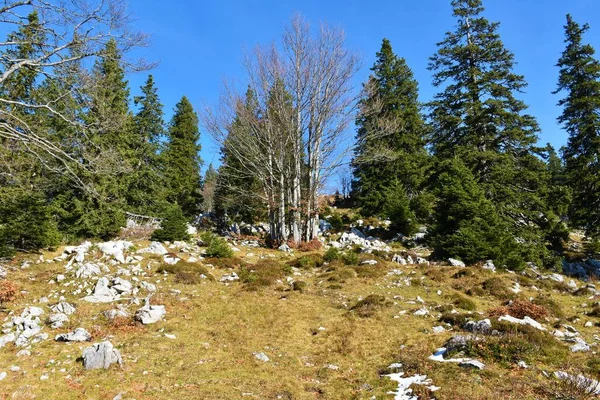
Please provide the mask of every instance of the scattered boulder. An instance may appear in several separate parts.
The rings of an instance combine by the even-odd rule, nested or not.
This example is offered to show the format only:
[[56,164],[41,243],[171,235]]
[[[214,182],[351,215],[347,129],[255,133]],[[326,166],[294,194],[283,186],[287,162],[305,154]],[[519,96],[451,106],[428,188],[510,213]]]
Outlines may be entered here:
[[117,306],[117,308],[115,309],[107,310],[103,312],[104,317],[110,320],[112,320],[116,318],[125,318],[129,317],[129,313],[121,306]]
[[75,272],[75,274],[76,278],[87,279],[92,277],[101,275],[101,271],[99,267],[95,264],[91,263],[87,263],[83,265]]
[[485,368],[485,364],[479,361],[475,360],[468,360],[459,363],[459,366],[464,368],[473,369],[483,370]]
[[467,331],[471,332],[476,333],[488,334],[492,332],[492,327],[490,319],[485,319],[480,321],[476,322],[472,320],[467,321],[463,327]]
[[465,267],[465,263],[459,260],[453,258],[449,258],[448,261],[449,262],[451,266],[458,267]]
[[482,268],[488,270],[493,271],[491,272],[496,272],[496,267],[493,262],[492,260],[488,260],[483,264]]
[[163,260],[166,264],[173,265],[177,264],[180,260],[181,259],[174,254],[172,253],[171,253],[164,254],[163,259]]
[[160,242],[155,241],[151,243],[149,247],[138,250],[137,253],[140,254],[147,253],[152,254],[163,255],[169,252],[168,251]]
[[64,301],[62,301],[57,304],[50,307],[52,311],[56,313],[60,313],[68,315],[70,315],[74,314],[76,310],[74,306]]
[[84,297],[83,300],[93,303],[100,303],[111,302],[116,300],[117,292],[109,287],[109,280],[105,277],[101,277],[97,282],[94,291],[93,295]]
[[397,254],[395,254],[392,258],[392,262],[399,263],[397,264],[403,265],[407,265],[407,261],[401,256]]
[[69,318],[66,314],[62,313],[53,313],[55,314],[50,314],[48,318],[48,322],[50,325],[52,329],[56,329],[61,328],[64,324],[69,322]]
[[166,314],[166,311],[164,305],[150,305],[150,297],[145,298],[145,305],[141,308],[135,313],[135,320],[140,322],[145,325],[155,323],[161,321]]
[[268,356],[265,353],[261,352],[255,352],[253,354],[257,360],[264,362],[269,362],[270,360]]
[[117,277],[113,281],[113,285],[111,289],[115,290],[120,293],[129,293],[133,290],[133,286],[131,282],[125,279]]
[[220,279],[220,282],[233,282],[239,280],[239,276],[234,272],[233,272],[230,274],[223,275]]
[[505,321],[516,324],[523,325],[528,325],[533,327],[537,329],[545,331],[546,329],[538,322],[531,318],[527,316],[526,316],[522,319],[516,318],[509,315],[505,315],[498,318],[498,321]]
[[91,334],[83,328],[79,327],[72,332],[65,334],[60,334],[55,337],[55,341],[64,342],[76,342],[91,341]]
[[278,247],[279,252],[280,251],[282,251],[286,253],[291,253],[292,251],[292,249],[285,243]]
[[122,367],[122,358],[120,352],[116,349],[113,346],[109,341],[99,343],[95,344],[85,349],[82,354],[84,367],[86,370],[99,369],[108,369],[111,365],[115,363]]

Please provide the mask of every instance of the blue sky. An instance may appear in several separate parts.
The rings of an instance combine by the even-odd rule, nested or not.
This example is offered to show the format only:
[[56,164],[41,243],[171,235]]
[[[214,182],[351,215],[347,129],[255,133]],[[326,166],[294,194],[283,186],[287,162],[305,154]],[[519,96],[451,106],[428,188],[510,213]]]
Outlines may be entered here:
[[[267,44],[279,38],[284,27],[295,12],[299,12],[313,25],[321,21],[343,28],[346,33],[348,46],[363,56],[363,66],[356,78],[356,89],[367,78],[383,37],[390,39],[395,52],[406,59],[420,84],[420,97],[422,101],[429,101],[437,90],[431,86],[431,73],[426,69],[429,57],[436,51],[436,43],[442,40],[445,32],[453,29],[455,22],[451,15],[450,0],[397,0],[361,1],[357,0],[251,1],[234,0],[206,1],[178,0],[168,2],[145,0],[130,0],[129,9],[135,18],[135,27],[152,35],[150,47],[139,50],[136,54],[160,63],[152,72],[156,79],[167,120],[171,118],[173,106],[185,94],[199,110],[203,105],[217,105],[223,79],[243,82],[241,63],[244,52],[259,44]],[[551,93],[555,89],[558,70],[555,65],[563,48],[565,15],[570,12],[576,21],[590,24],[591,28],[585,39],[600,51],[600,0],[485,0],[485,16],[492,21],[502,22],[499,31],[505,46],[514,53],[517,63],[516,71],[524,76],[530,85],[522,97],[530,107],[529,112],[538,118],[541,128],[540,143],[550,142],[557,148],[566,143],[566,136],[555,121],[561,110],[555,106],[559,98]],[[218,162],[218,147],[203,130],[202,135],[202,156],[206,167],[209,162]],[[146,78],[146,73],[129,76],[132,94],[136,95]]]

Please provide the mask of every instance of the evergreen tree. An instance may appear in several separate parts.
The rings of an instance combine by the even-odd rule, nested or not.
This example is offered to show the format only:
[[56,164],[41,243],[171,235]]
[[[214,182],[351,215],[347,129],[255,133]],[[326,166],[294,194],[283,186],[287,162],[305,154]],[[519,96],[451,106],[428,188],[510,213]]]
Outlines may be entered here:
[[513,72],[515,56],[505,48],[497,32],[499,24],[490,22],[481,15],[484,10],[481,0],[452,0],[453,16],[458,20],[456,31],[446,33],[445,39],[439,43],[437,53],[431,57],[429,67],[434,73],[434,86],[443,88],[430,104],[432,125],[431,142],[434,152],[439,159],[459,157],[470,170],[488,200],[492,201],[499,215],[522,244],[522,256],[529,261],[542,262],[546,254],[544,231],[540,225],[540,219],[544,219],[547,210],[544,199],[546,166],[539,157],[540,150],[534,147],[539,129],[536,120],[526,113],[527,105],[514,96],[527,86],[524,77]]
[[168,140],[164,154],[166,185],[169,190],[167,200],[172,203],[178,203],[187,219],[198,215],[202,201],[200,168],[202,163],[199,154],[201,148],[199,143],[200,137],[198,126],[198,118],[189,100],[184,96],[176,106],[175,111],[168,130]]
[[203,212],[210,213],[214,211],[215,203],[215,195],[216,187],[218,179],[218,174],[217,170],[213,167],[212,163],[210,163],[206,172],[205,175],[202,188],[203,206]]
[[163,241],[188,240],[190,235],[187,232],[187,226],[186,219],[183,214],[180,205],[175,204],[167,207],[164,218],[161,223],[161,228],[153,232],[152,236],[152,240]]
[[135,136],[132,114],[129,110],[129,90],[122,65],[121,54],[117,47],[116,42],[113,40],[108,42],[101,56],[93,67],[92,76],[93,85],[90,89],[90,106],[83,118],[90,130],[89,135],[95,146],[84,150],[82,157],[91,173],[86,173],[85,180],[89,186],[87,190],[77,187],[73,187],[57,195],[54,202],[57,213],[61,216],[60,229],[70,237],[97,237],[108,239],[116,235],[125,224],[126,193],[132,178],[131,174],[135,164],[137,143]]
[[500,264],[507,264],[508,268],[515,269],[522,265],[520,254],[515,253],[516,244],[508,232],[491,201],[486,198],[482,189],[477,182],[470,169],[458,158],[454,158],[440,164],[439,171],[443,171],[436,179],[436,193],[438,200],[435,207],[435,222],[429,233],[430,241],[438,257],[456,257],[467,263],[473,263],[484,260],[491,259]]
[[[259,180],[240,163],[240,157],[233,155],[230,143],[244,140],[239,138],[251,134],[248,130],[240,121],[236,115],[228,130],[228,136],[221,150],[221,164],[218,173],[215,195],[215,210],[218,216],[224,219],[226,223],[230,221],[251,223],[266,218],[265,206],[257,194],[262,190]],[[256,100],[252,90],[248,89],[244,105],[248,113],[257,114],[255,102]],[[235,146],[237,151],[243,150],[243,146]]]
[[149,75],[145,85],[141,87],[142,95],[134,97],[134,104],[140,108],[134,117],[136,146],[135,144],[135,163],[127,194],[128,208],[136,212],[156,215],[166,208],[165,202],[166,194],[164,188],[163,170],[160,156],[161,144],[160,140],[164,133],[163,107],[159,99],[153,77]]
[[60,235],[58,231],[56,222],[52,215],[51,210],[42,193],[18,190],[6,196],[6,188],[0,199],[0,257],[12,255],[15,251],[34,250],[56,245],[60,242]]
[[[358,127],[357,140],[353,162],[354,181],[353,186],[353,196],[362,208],[362,213],[366,215],[381,215],[382,211],[389,209],[389,204],[397,201],[397,195],[417,203],[417,198],[422,192],[422,186],[426,173],[428,158],[424,140],[425,125],[420,112],[421,108],[418,98],[418,84],[405,60],[396,56],[393,52],[389,40],[384,39],[368,81],[364,86],[364,95],[360,102],[360,111],[356,123]],[[399,186],[404,188],[404,194],[398,192]]]
[[569,215],[572,224],[585,228],[589,235],[597,238],[600,234],[600,63],[594,56],[596,52],[591,45],[583,43],[583,35],[590,27],[586,24],[581,26],[568,15],[565,28],[566,46],[558,63],[560,74],[556,93],[565,92],[566,96],[557,103],[564,109],[558,120],[563,125],[569,136],[568,142],[563,151],[566,180],[572,190],[573,200]]

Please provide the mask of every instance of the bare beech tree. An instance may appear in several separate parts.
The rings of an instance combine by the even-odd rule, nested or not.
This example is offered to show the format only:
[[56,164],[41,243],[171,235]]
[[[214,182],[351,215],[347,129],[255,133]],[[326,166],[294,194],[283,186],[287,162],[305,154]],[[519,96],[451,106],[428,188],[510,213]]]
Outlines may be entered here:
[[[130,19],[121,0],[4,0],[0,6],[0,22],[13,31],[27,30],[28,16],[36,13],[38,34],[34,40],[12,35],[0,44],[1,63],[0,82],[0,139],[16,144],[15,148],[33,155],[48,167],[70,175],[75,179],[79,178],[78,170],[83,164],[80,156],[72,154],[57,141],[50,137],[46,130],[28,121],[23,115],[35,110],[60,120],[79,132],[84,140],[89,131],[89,127],[78,117],[60,110],[57,105],[70,97],[78,101],[86,101],[85,86],[89,82],[84,66],[91,64],[88,60],[101,56],[109,40],[114,39],[123,53],[147,43],[147,35],[129,31]],[[59,90],[46,91],[41,94],[17,99],[6,95],[5,85],[23,71],[28,71],[38,77],[59,81]],[[145,69],[151,67],[141,59],[128,65],[132,69]],[[30,56],[23,57],[22,53],[16,50],[25,46],[31,48]]]
[[[208,111],[205,116],[206,124],[216,140],[239,158],[240,164],[259,178],[265,189],[264,197],[269,209],[272,238],[280,240],[292,239],[297,243],[303,240],[309,241],[317,236],[319,215],[318,196],[325,180],[343,160],[349,147],[345,146],[348,123],[353,120],[356,101],[351,81],[358,68],[359,58],[345,48],[343,31],[322,24],[313,36],[309,25],[297,15],[284,32],[280,46],[259,47],[246,58],[245,69],[248,77],[249,89],[255,98],[255,108],[249,112],[243,97],[232,87],[226,85],[220,108],[217,112]],[[244,136],[231,141],[229,129],[233,120],[246,127]]]

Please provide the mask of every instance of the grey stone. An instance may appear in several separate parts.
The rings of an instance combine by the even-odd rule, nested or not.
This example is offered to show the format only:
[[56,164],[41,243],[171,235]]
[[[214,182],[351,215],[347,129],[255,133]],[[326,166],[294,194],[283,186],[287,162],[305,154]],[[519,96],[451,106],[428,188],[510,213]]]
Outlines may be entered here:
[[451,258],[449,258],[448,261],[450,264],[451,265],[457,267],[465,267],[465,263],[459,260]]
[[292,249],[285,243],[280,246],[279,246],[278,250],[287,253],[291,253],[292,251]]
[[86,370],[97,369],[108,369],[111,365],[115,363],[122,367],[122,358],[120,352],[116,349],[113,346],[110,342],[106,341],[95,344],[85,349],[82,354],[84,367]]
[[91,334],[83,328],[79,327],[72,332],[65,334],[60,334],[55,337],[55,340],[61,342],[76,342],[91,341]]
[[64,301],[62,301],[57,304],[49,308],[56,313],[60,313],[68,315],[70,315],[74,314],[76,310],[74,306]]
[[95,264],[91,263],[87,263],[83,265],[76,271],[75,275],[77,279],[78,278],[87,279],[94,276],[98,276],[101,275],[101,271],[99,267]]
[[116,291],[110,289],[108,285],[109,285],[109,280],[105,277],[101,277],[97,282],[92,296],[87,296],[82,299],[89,302],[96,303],[111,302],[115,300],[115,296],[117,295]]
[[253,354],[257,360],[264,362],[266,362],[270,361],[269,357],[265,354],[261,352],[255,352]]
[[472,321],[467,321],[463,327],[463,329],[464,329],[470,332],[487,334],[491,332],[492,331],[492,327],[491,323],[489,319],[485,319],[478,322]]
[[62,327],[65,323],[69,322],[69,319],[67,315],[63,313],[56,313],[54,314],[50,314],[48,318],[48,322],[50,325],[52,329],[57,329]]
[[15,341],[16,339],[16,335],[13,333],[9,333],[5,335],[0,337],[0,348],[5,346],[7,344]]
[[151,324],[161,321],[166,314],[165,306],[159,305],[150,305],[149,296],[145,300],[145,305],[135,312],[135,320],[140,322],[145,325],[147,324]]
[[482,362],[475,360],[468,360],[460,363],[459,364],[460,367],[467,368],[482,370],[486,367],[485,366]]
[[141,287],[146,290],[150,292],[154,292],[157,290],[156,285],[153,284],[148,282],[142,281],[140,284]]
[[127,293],[132,291],[133,287],[133,286],[130,281],[127,280],[122,278],[118,277],[114,279],[112,289],[113,289],[120,293]]

